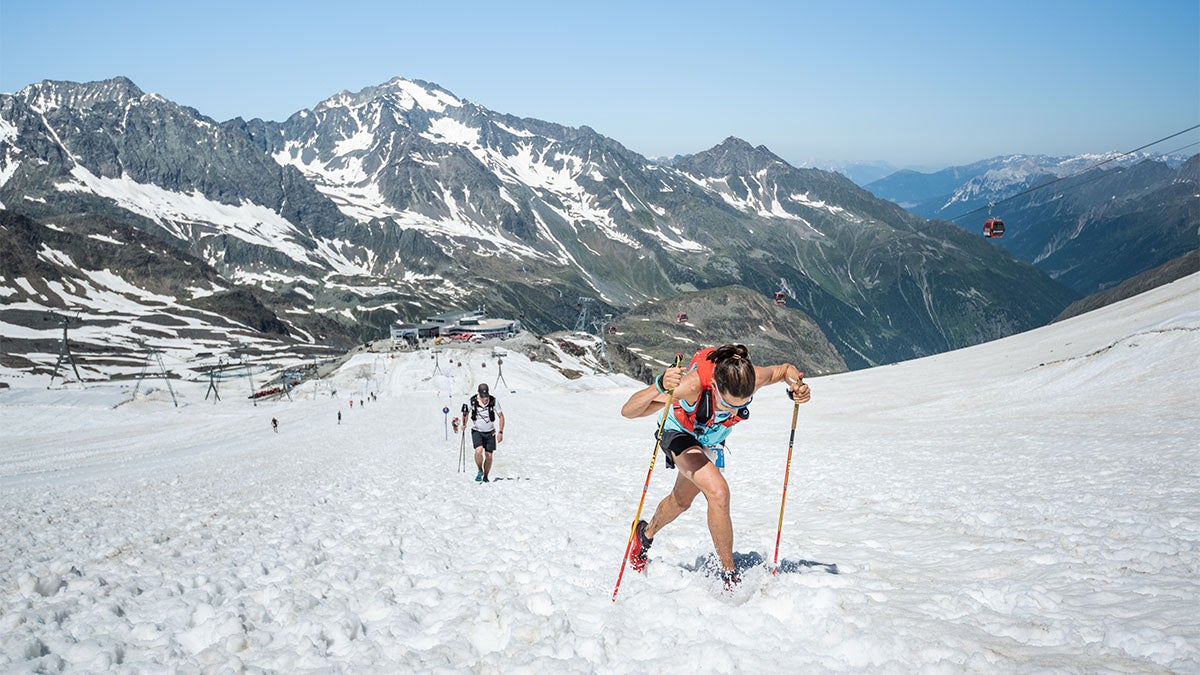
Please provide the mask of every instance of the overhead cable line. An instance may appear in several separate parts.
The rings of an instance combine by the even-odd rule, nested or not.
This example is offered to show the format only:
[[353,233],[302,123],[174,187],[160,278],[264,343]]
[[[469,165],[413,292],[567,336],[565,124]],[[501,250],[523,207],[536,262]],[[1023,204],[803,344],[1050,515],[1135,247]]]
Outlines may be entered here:
[[[1100,167],[1106,164],[1139,151],[1200,128],[1200,124],[1198,124],[1134,149],[1114,156],[1071,174],[1054,179],[1009,196],[1000,200],[947,219],[952,222],[964,217],[987,210],[990,211],[995,206],[1047,187],[1056,183],[1072,178]],[[1183,149],[1197,144],[1192,143],[1178,149]]]
[[1196,141],[1186,145],[1178,147],[1164,153],[1163,154],[1168,156],[1172,154],[1191,147],[1193,146],[1200,145],[1200,141]]
[[[1063,189],[1062,192],[1064,192],[1084,186],[1102,179],[1115,176],[1131,167],[1124,166],[1112,171],[1099,174],[1088,179],[1077,182]],[[1200,145],[1200,140],[1163,153],[1165,156],[1196,145]],[[1050,184],[1050,183],[1038,187],[1037,190]]]

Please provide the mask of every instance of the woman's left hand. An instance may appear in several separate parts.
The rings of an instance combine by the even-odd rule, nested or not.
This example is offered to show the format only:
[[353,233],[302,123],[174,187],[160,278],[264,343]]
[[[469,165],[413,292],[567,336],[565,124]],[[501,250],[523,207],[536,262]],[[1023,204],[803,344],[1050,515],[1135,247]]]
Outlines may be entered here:
[[804,373],[794,369],[794,374],[789,376],[785,376],[785,383],[788,387],[788,394],[791,399],[800,404],[810,401],[811,393],[808,385],[803,382]]

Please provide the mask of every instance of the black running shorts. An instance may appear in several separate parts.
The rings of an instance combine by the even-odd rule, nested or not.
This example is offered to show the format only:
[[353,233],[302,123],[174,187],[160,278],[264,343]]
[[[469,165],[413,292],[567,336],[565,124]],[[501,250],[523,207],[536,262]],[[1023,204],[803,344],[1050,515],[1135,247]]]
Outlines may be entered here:
[[482,432],[472,429],[472,435],[473,447],[477,448],[482,446],[486,452],[491,453],[495,451],[496,447],[496,437],[495,432]]
[[674,457],[694,447],[703,447],[701,443],[692,435],[682,432],[674,430],[664,430],[662,435],[661,446],[664,452],[666,463],[668,468],[675,468]]

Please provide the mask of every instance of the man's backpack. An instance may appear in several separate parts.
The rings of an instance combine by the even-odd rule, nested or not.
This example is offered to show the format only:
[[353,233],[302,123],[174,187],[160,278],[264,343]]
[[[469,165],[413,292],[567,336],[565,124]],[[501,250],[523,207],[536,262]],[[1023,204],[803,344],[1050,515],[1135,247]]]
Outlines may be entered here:
[[[493,396],[489,396],[489,400],[486,408],[488,413],[488,420],[491,422],[495,422],[495,409],[496,398]],[[472,395],[470,399],[471,409],[471,420],[473,421],[477,419],[477,413],[480,407],[478,403],[476,395]]]

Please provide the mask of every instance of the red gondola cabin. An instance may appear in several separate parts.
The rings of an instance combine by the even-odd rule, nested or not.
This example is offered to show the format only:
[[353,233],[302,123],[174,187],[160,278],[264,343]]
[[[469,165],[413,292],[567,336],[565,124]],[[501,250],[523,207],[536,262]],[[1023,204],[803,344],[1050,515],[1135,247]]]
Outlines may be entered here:
[[994,218],[990,218],[985,221],[983,228],[983,235],[988,238],[998,238],[1003,236],[1005,230],[1005,226],[1002,220]]
[[677,317],[677,322],[681,324],[688,322],[688,315],[684,312],[680,312]]
[[782,292],[776,292],[774,296],[774,301],[776,305],[784,305],[786,301],[786,297],[785,293],[781,291]]

